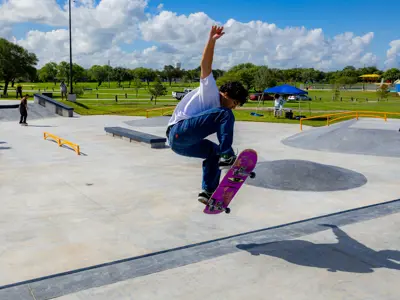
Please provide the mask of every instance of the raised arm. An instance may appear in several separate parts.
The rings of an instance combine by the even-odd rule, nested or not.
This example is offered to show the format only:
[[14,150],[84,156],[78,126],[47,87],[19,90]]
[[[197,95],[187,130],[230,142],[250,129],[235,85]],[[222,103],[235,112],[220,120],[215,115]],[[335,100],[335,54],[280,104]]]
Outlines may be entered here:
[[214,51],[216,40],[220,38],[224,34],[223,29],[223,27],[213,26],[212,27],[210,31],[210,32],[208,41],[204,49],[201,64],[201,72],[200,76],[202,80],[203,79],[207,77],[212,71],[212,66]]

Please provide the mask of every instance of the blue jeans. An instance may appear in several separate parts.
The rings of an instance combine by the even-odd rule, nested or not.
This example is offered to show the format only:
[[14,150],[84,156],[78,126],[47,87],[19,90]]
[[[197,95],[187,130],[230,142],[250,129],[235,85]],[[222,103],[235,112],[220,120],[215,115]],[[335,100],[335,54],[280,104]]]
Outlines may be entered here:
[[[205,111],[193,117],[179,122],[172,127],[168,136],[169,144],[172,150],[176,153],[184,156],[202,158],[204,159],[202,165],[203,170],[202,185],[202,189],[208,192],[213,192],[218,187],[221,173],[218,164],[220,156],[224,154],[229,155],[235,155],[232,146],[234,125],[235,119],[231,109],[220,107]],[[218,145],[211,141],[204,138],[216,132],[220,144]]]

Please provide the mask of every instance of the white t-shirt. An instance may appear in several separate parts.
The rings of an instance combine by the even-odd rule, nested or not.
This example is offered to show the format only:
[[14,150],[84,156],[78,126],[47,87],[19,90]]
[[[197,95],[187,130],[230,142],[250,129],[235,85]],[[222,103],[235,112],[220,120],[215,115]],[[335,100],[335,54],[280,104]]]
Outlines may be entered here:
[[209,76],[203,79],[200,79],[200,86],[197,88],[186,94],[176,107],[168,123],[168,126],[172,125],[182,120],[187,119],[209,109],[216,108],[221,106],[220,101],[220,97],[219,90],[217,86],[212,72],[211,72]]
[[275,100],[275,104],[274,102],[275,106],[275,109],[279,109],[280,103],[280,98],[276,99]]

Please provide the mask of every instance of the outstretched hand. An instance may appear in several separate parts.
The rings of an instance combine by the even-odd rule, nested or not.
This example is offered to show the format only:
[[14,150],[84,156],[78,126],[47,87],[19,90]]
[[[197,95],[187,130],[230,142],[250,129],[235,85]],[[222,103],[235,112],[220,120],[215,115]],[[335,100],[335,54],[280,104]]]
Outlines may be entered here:
[[224,32],[223,31],[223,26],[220,27],[216,26],[212,26],[211,30],[210,31],[210,38],[214,39],[212,40],[216,40],[218,39],[226,33]]

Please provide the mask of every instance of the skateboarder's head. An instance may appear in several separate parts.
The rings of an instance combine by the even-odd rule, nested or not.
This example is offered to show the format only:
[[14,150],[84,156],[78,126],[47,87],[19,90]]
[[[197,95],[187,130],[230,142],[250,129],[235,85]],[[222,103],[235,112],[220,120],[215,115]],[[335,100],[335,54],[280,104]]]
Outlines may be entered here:
[[237,81],[232,81],[234,82],[228,82],[222,85],[219,90],[220,90],[221,100],[221,106],[232,109],[236,107],[237,106],[243,106],[243,104],[247,102],[248,96],[248,92],[241,83]]

